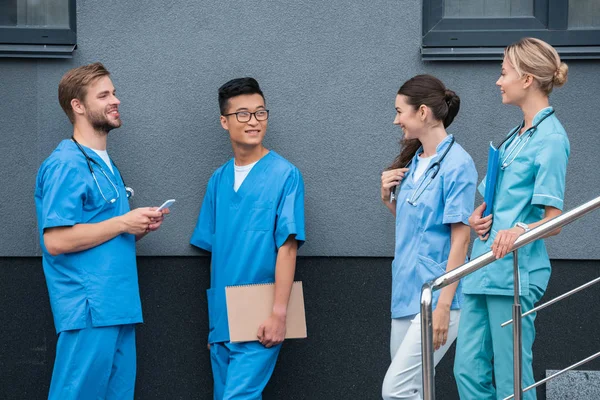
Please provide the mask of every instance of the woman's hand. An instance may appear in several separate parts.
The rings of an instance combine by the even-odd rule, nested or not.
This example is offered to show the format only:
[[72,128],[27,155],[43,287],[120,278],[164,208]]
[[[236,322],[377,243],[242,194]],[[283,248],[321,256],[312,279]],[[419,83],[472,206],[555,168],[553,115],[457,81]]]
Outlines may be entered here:
[[509,229],[499,231],[492,245],[491,249],[496,259],[502,258],[508,254],[511,250],[515,242],[520,235],[524,233],[523,229],[518,227],[514,227]]
[[493,216],[491,214],[486,217],[482,217],[484,211],[486,207],[486,203],[484,201],[480,206],[475,209],[472,214],[468,219],[469,225],[476,233],[480,240],[484,241],[488,238],[490,229],[491,228]]
[[406,173],[410,169],[406,168],[397,168],[399,169],[388,170],[383,172],[381,178],[381,198],[383,202],[389,202],[392,188],[399,186],[403,179]]
[[442,304],[438,304],[432,314],[433,334],[433,341],[434,349],[437,350],[442,346],[446,344],[448,336],[448,332],[450,319],[450,305]]

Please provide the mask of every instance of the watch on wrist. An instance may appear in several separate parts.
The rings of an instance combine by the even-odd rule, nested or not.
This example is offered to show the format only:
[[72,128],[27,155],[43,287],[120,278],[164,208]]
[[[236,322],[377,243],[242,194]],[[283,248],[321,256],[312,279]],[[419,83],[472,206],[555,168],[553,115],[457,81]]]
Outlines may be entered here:
[[518,227],[524,230],[524,233],[526,233],[530,231],[531,230],[528,225],[522,222],[517,222],[515,226],[516,227]]

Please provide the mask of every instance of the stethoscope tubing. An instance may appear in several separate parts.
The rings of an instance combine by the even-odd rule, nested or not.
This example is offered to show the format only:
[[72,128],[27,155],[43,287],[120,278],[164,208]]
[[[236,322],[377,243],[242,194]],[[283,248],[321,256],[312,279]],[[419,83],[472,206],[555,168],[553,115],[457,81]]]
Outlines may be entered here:
[[[99,163],[88,155],[87,153],[72,135],[71,139],[76,145],[79,150],[84,156],[90,172],[104,200],[109,203],[114,203],[120,196],[118,189]],[[101,172],[110,183],[113,187],[117,196],[115,199],[108,200],[105,196],[98,181],[95,173],[92,166],[92,163],[99,167]],[[127,194],[127,198],[133,197],[134,193],[133,189],[127,186],[124,181],[123,177],[118,168],[116,164],[113,162],[114,167],[118,170],[120,175]]]
[[[444,151],[438,160],[430,165],[425,172],[423,178],[413,193],[413,195],[420,189],[423,183],[426,179],[432,169],[436,169],[435,170],[429,181],[427,185],[423,190],[424,191],[435,177],[436,177],[441,167],[441,163],[449,152],[455,142],[455,138],[452,137],[449,145]],[[392,189],[390,196],[390,202],[393,202],[396,198],[395,193],[398,189],[398,185]],[[422,194],[422,192],[414,199],[411,198],[407,200],[408,203],[414,206],[416,205],[416,201],[419,199]],[[412,159],[411,159],[404,168],[408,168],[412,163]]]
[[[523,144],[519,143],[515,143],[514,147],[504,156],[504,160],[501,162],[500,167],[503,170],[509,167],[517,157],[537,130],[538,126],[547,118],[554,114],[554,109],[540,119],[536,124],[529,128],[520,136],[521,138],[526,137],[523,135],[527,135],[527,139],[521,139],[522,142],[524,140]],[[500,144],[498,148],[500,148],[512,138],[521,130],[524,125],[524,120],[520,125],[513,130]],[[517,148],[518,147],[520,148],[508,163],[506,162]]]

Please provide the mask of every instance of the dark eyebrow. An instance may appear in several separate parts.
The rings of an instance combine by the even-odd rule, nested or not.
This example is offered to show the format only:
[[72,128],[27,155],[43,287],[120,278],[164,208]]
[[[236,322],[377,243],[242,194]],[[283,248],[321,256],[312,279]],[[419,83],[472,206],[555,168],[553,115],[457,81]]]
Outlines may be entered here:
[[109,92],[110,91],[106,90],[101,92],[97,95],[99,97],[103,95],[109,94]]
[[[239,108],[235,111],[237,112],[248,111],[250,110],[246,107],[241,107],[243,108]],[[266,109],[264,105],[263,107],[262,105],[256,108],[257,110],[261,109],[264,110]]]

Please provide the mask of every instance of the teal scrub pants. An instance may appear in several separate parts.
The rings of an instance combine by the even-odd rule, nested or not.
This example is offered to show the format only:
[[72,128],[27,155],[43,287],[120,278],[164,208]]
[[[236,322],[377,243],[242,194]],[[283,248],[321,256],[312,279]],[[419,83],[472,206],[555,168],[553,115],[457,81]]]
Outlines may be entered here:
[[133,399],[136,375],[135,325],[124,325],[104,327],[92,327],[88,317],[88,327],[78,330],[64,331],[59,334],[55,362],[49,394],[49,400],[122,400]]
[[281,344],[270,348],[266,348],[258,342],[250,342],[236,343],[225,342],[211,344],[210,351],[214,383],[214,400],[262,400],[262,393],[272,374],[281,348]]
[[[503,328],[500,324],[512,318],[513,296],[464,294],[461,317],[458,335],[454,369],[454,373],[461,399],[493,400],[502,399],[513,394],[513,335],[512,324]],[[532,364],[532,347],[535,336],[534,320],[536,314],[534,313],[522,319],[522,366],[523,388],[534,383]],[[528,296],[521,296],[520,300],[523,313],[533,308],[543,295],[543,290],[531,285]],[[523,400],[536,400],[536,395],[534,388],[523,394]],[[494,374],[495,388],[492,382],[492,372]]]

